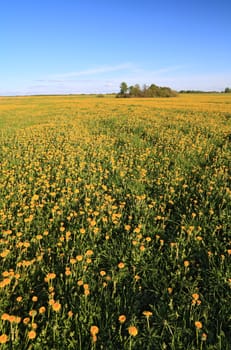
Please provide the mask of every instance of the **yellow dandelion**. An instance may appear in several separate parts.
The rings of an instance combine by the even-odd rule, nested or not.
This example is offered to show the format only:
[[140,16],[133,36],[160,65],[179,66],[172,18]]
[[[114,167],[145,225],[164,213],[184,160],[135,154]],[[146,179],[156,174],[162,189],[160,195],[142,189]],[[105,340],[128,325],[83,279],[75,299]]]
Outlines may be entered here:
[[94,254],[93,250],[87,250],[85,254],[86,256],[90,256]]
[[25,325],[29,324],[30,320],[30,319],[31,318],[27,317],[23,319],[23,322]]
[[56,278],[56,274],[54,273],[48,273],[46,277],[47,280],[52,280]]
[[194,323],[196,328],[199,329],[203,328],[202,327],[202,323],[199,321],[195,321],[195,323]]
[[15,323],[16,319],[16,316],[14,315],[9,315],[8,321],[11,323]]
[[103,270],[100,271],[100,276],[102,277],[106,275],[106,272]]
[[138,332],[138,331],[137,327],[133,326],[129,326],[128,328],[128,332],[130,336],[135,336],[133,337],[137,336]]
[[35,317],[37,315],[37,311],[33,309],[34,310],[30,310],[29,313],[29,314],[31,317]]
[[206,341],[207,339],[207,334],[206,333],[202,333],[201,338],[202,341]]
[[99,333],[99,328],[96,326],[94,325],[90,327],[90,334],[93,336]]
[[143,313],[142,313],[145,317],[149,317],[152,316],[153,313],[150,311],[143,311]]
[[61,304],[58,302],[54,302],[56,303],[52,304],[52,308],[55,312],[59,312],[61,309]]
[[9,314],[5,313],[3,313],[1,317],[2,320],[7,321],[9,320]]
[[72,264],[72,265],[76,263],[77,261],[77,259],[73,258],[70,259],[70,264]]
[[68,317],[71,318],[72,318],[74,314],[73,313],[71,310],[69,311],[68,312]]
[[68,267],[65,271],[65,275],[68,276],[70,276],[72,273],[70,269]]
[[123,269],[125,266],[126,265],[122,262],[121,261],[118,265],[119,270],[120,269]]
[[84,292],[85,297],[86,296],[90,295],[90,290],[89,289],[85,289]]
[[4,343],[8,342],[9,339],[7,335],[5,334],[1,334],[0,337],[0,344],[6,344]]
[[126,316],[124,315],[120,315],[118,318],[119,321],[122,325],[126,320]]
[[198,300],[199,298],[199,294],[197,293],[193,293],[192,296],[194,300]]
[[140,280],[142,278],[138,275],[135,275],[134,278],[136,281]]
[[43,306],[42,305],[39,309],[39,313],[42,314],[46,312],[46,308]]
[[32,330],[28,332],[28,338],[32,340],[36,338],[36,332],[33,330]]

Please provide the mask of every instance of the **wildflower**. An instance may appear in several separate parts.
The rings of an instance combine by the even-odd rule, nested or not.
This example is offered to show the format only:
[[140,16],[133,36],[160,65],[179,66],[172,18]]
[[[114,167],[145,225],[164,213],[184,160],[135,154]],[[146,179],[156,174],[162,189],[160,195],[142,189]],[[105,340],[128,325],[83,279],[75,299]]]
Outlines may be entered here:
[[202,333],[201,338],[202,341],[206,341],[207,339],[207,334],[206,333]]
[[135,275],[134,278],[136,281],[140,280],[142,278],[138,275]]
[[187,267],[190,265],[190,262],[186,260],[184,262],[184,266]]
[[9,320],[9,315],[7,313],[3,313],[1,317],[2,320],[7,321]]
[[33,296],[32,299],[33,302],[37,302],[38,301],[38,297],[37,296]]
[[90,327],[90,334],[93,336],[97,335],[99,332],[99,328],[96,326],[94,325]]
[[119,270],[120,269],[123,269],[125,266],[126,265],[122,262],[121,261],[118,265]]
[[9,249],[5,249],[0,255],[3,259],[4,258],[10,253],[10,250]]
[[9,315],[8,320],[10,323],[15,323],[16,321],[16,316],[12,315]]
[[126,316],[124,315],[120,315],[118,319],[121,324],[123,324],[126,320]]
[[56,274],[54,273],[48,273],[46,277],[47,280],[52,280],[56,278]]
[[195,321],[195,323],[194,323],[196,328],[199,329],[203,328],[202,327],[202,323],[199,321]]
[[25,325],[29,324],[30,320],[30,319],[31,318],[27,317],[23,319],[23,322]]
[[54,302],[56,303],[52,304],[52,308],[55,312],[59,312],[61,309],[61,304],[58,302]]
[[31,310],[30,309],[29,314],[31,317],[35,317],[37,315],[37,311],[35,310]]
[[128,332],[130,336],[134,336],[135,337],[138,333],[138,329],[134,326],[129,326],[128,328]]
[[70,264],[72,264],[72,265],[76,263],[78,261],[74,258],[71,258],[70,260]]
[[152,316],[152,312],[150,311],[143,311],[143,313],[142,314],[147,317],[148,317]]
[[70,309],[70,311],[68,311],[68,317],[71,318],[73,317],[73,313]]
[[28,338],[31,339],[31,340],[36,338],[36,332],[33,330],[32,330],[28,332]]
[[4,343],[8,342],[9,339],[7,335],[6,334],[2,334],[1,336],[0,334],[0,344],[6,344]]
[[199,298],[199,294],[197,293],[193,293],[192,296],[194,300],[198,300]]
[[18,324],[21,322],[21,317],[19,316],[15,316],[15,321],[14,322]]
[[90,294],[90,290],[89,289],[85,289],[84,291],[84,295],[87,296]]
[[83,260],[83,256],[81,255],[77,255],[76,258],[77,261],[79,262]]
[[95,253],[91,250],[87,250],[85,254],[86,256],[90,256],[94,254]]
[[70,268],[67,267],[65,271],[65,275],[68,276],[70,276],[72,273],[70,269]]
[[44,306],[41,306],[39,309],[39,313],[41,314],[45,313],[46,309]]
[[103,270],[100,271],[100,276],[102,277],[106,275],[106,272]]

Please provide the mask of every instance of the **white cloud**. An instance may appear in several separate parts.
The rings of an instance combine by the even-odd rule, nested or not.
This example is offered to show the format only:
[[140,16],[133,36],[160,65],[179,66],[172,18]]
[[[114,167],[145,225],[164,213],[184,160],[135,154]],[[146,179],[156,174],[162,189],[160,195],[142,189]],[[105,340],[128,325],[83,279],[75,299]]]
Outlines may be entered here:
[[112,66],[107,66],[109,65],[102,66],[95,68],[78,71],[73,72],[69,72],[61,74],[57,74],[50,76],[49,75],[49,79],[64,79],[69,78],[67,79],[83,76],[89,76],[102,74],[107,73],[122,71],[132,69],[133,67],[134,66],[130,63],[125,63],[121,64]]

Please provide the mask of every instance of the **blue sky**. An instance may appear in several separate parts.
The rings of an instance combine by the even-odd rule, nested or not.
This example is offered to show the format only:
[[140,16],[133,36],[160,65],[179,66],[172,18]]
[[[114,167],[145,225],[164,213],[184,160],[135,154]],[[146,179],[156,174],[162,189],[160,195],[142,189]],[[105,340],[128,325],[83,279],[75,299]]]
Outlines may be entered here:
[[169,86],[176,90],[185,89],[222,90],[231,84],[231,0],[193,0],[189,1],[121,0],[9,0],[1,0],[0,8],[0,95],[83,93],[97,93],[118,92],[121,81],[125,81],[130,85],[137,83],[141,85],[154,83],[163,86]]

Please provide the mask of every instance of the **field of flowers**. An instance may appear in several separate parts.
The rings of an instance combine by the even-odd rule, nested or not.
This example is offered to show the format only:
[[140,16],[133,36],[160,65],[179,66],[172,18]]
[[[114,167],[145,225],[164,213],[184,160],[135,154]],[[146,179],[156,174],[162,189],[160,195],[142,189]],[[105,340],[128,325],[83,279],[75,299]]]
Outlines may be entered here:
[[117,99],[113,97],[77,96],[0,97],[0,348],[18,350],[60,350],[116,349],[153,350],[227,350],[231,349],[231,157],[231,94],[184,95],[170,99]]

